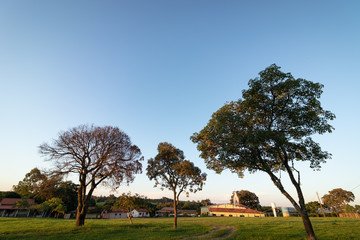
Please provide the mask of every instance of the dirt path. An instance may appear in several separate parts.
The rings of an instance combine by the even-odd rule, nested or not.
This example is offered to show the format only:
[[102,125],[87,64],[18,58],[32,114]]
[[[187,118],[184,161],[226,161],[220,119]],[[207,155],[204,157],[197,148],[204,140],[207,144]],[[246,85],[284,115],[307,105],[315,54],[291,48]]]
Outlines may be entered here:
[[232,226],[222,225],[213,225],[214,227],[213,229],[203,234],[199,235],[192,236],[190,237],[182,238],[182,240],[199,239],[226,239],[232,235],[237,229],[236,228]]

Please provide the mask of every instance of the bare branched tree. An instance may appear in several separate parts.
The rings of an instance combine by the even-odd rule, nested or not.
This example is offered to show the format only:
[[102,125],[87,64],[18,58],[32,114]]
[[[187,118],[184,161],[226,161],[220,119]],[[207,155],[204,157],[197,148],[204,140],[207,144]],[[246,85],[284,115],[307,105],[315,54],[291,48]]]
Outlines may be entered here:
[[59,174],[68,174],[73,173],[78,174],[79,181],[78,196],[78,202],[76,222],[76,226],[80,226],[84,225],[86,213],[94,190],[99,184],[103,184],[114,189],[118,188],[123,181],[128,184],[134,180],[134,174],[141,173],[142,169],[141,161],[143,160],[140,149],[136,145],[132,145],[129,136],[116,127],[107,126],[103,127],[99,127],[91,125],[81,125],[64,132],[60,132],[58,137],[50,144],[45,143],[39,146],[41,154],[54,163],[55,168],[52,173]]

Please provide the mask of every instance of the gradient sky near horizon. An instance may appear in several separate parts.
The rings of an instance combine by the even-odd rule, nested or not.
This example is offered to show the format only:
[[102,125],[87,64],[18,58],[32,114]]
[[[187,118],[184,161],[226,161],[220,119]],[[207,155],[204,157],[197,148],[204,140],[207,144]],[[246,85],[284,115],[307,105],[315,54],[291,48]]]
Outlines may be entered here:
[[[300,164],[302,186],[306,201],[317,201],[316,192],[321,196],[336,187],[352,191],[356,195],[355,204],[360,204],[360,167],[359,146],[360,31],[360,1],[220,1],[206,0],[188,1],[131,0],[109,1],[72,1],[4,0],[0,4],[0,191],[8,191],[34,167],[48,168],[52,165],[43,159],[38,152],[38,146],[55,138],[59,132],[81,124],[109,125],[117,126],[130,136],[133,143],[139,146],[146,160],[156,155],[158,142],[167,141],[184,151],[186,157],[209,175],[204,190],[188,197],[182,196],[181,200],[199,200],[207,198],[216,203],[228,202],[232,191],[246,189],[257,194],[263,206],[274,202],[279,206],[290,206],[290,202],[284,197],[264,173],[247,174],[241,179],[227,171],[219,175],[207,169],[190,137],[205,126],[213,113],[227,102],[241,98],[241,91],[247,88],[248,80],[256,77],[260,71],[275,62],[285,72],[291,72],[295,78],[302,78],[324,84],[324,92],[321,99],[323,107],[335,113],[337,117],[332,123],[335,128],[333,133],[315,137],[323,149],[332,153],[333,157],[317,172],[312,171],[307,164]],[[171,192],[153,188],[153,184],[143,172],[130,186],[121,186],[115,195],[130,191],[152,198],[166,196],[171,198]],[[296,194],[283,172],[282,177],[290,193]],[[95,194],[106,195],[110,193],[109,189],[99,188]]]

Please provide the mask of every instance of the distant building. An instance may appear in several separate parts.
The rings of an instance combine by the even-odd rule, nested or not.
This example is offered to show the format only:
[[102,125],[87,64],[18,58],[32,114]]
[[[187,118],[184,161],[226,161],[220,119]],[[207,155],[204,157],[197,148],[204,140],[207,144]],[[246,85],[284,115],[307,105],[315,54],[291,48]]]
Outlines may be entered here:
[[[0,216],[3,217],[25,217],[29,216],[31,207],[30,206],[36,203],[34,199],[9,198],[5,198],[1,200],[0,205]],[[25,202],[24,206],[17,206],[17,202]]]
[[115,210],[104,212],[102,214],[102,218],[109,219],[110,219],[127,218],[128,216],[127,217],[127,212],[123,210],[119,209],[113,209]]
[[[174,208],[172,207],[165,207],[155,212],[155,216],[159,217],[174,216]],[[193,217],[198,215],[197,214],[196,210],[177,210],[177,215],[180,216],[189,216]]]
[[183,216],[196,217],[198,215],[196,210],[178,210],[178,216]]
[[201,207],[201,213],[202,215],[213,216],[217,216],[236,217],[265,217],[265,213],[254,210],[247,207],[241,204],[234,205],[232,204],[221,204],[217,205],[213,205],[205,207]]
[[155,214],[156,217],[163,217],[167,216],[174,215],[174,208],[172,207],[165,207],[161,209],[156,211]]
[[141,209],[136,209],[132,210],[131,215],[132,213],[132,216],[136,218],[141,217],[150,217],[150,214],[148,210],[143,208]]
[[[114,210],[102,213],[102,218],[109,219],[128,218],[128,212],[124,210],[120,209],[114,209]],[[131,216],[135,218],[148,217],[150,217],[150,214],[148,210],[146,209],[135,209],[131,211]]]

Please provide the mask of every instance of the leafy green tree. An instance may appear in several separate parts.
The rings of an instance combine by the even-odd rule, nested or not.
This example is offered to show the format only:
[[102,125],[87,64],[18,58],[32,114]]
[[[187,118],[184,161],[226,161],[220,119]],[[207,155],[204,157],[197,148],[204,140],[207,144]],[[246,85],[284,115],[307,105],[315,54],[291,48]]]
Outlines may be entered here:
[[354,212],[355,212],[360,214],[360,205],[355,205],[354,208]]
[[193,209],[194,206],[193,205],[190,201],[186,201],[181,208],[181,209],[185,209],[190,210],[188,209]]
[[105,201],[105,203],[112,206],[113,204],[114,206],[114,202],[115,203],[117,199],[115,195],[114,194],[110,194]]
[[234,194],[237,194],[238,200],[239,198],[239,203],[244,205],[252,209],[259,210],[261,207],[259,200],[256,194],[247,190],[240,190],[242,191],[237,191],[233,192],[231,197],[230,199],[230,203],[232,204],[234,203],[233,198],[234,198]]
[[58,217],[59,214],[65,214],[65,213],[67,210],[65,205],[63,201],[59,198],[52,198],[48,200],[39,205],[41,210],[46,212],[55,213],[55,217]]
[[18,182],[18,184],[13,186],[13,190],[18,193],[23,197],[21,198],[37,198],[41,189],[41,183],[47,178],[46,175],[41,172],[38,168],[33,168],[30,172],[26,174],[23,180]]
[[360,205],[350,206],[352,205],[346,205],[345,210],[346,213],[360,213]]
[[320,203],[316,201],[312,201],[312,202],[305,203],[307,204],[305,205],[309,215],[311,216],[315,216],[319,217],[319,209],[321,209],[321,207]]
[[147,206],[147,203],[143,196],[141,196],[138,194],[137,193],[133,195],[132,196],[130,192],[126,194],[124,193],[122,194],[115,203],[113,207],[114,209],[118,209],[127,210],[127,215],[129,220],[131,224],[133,224],[132,220],[132,216],[131,212],[135,209],[138,208],[142,208]]
[[329,194],[325,194],[322,198],[322,200],[331,210],[335,212],[338,217],[340,212],[345,212],[347,206],[350,202],[354,201],[355,197],[353,193],[350,191],[343,190],[342,188],[339,188],[329,191]]
[[77,205],[77,190],[78,186],[70,181],[63,181],[62,176],[57,175],[51,176],[42,171],[37,168],[35,168],[25,175],[24,179],[17,184],[13,186],[13,190],[19,193],[22,198],[34,198],[37,203],[41,203],[52,198],[59,198],[63,201],[66,206],[68,211],[75,210]]
[[206,200],[201,200],[201,205],[203,206],[207,206],[212,205],[211,200],[209,199],[204,199]]
[[[320,164],[331,156],[328,152],[322,151],[320,145],[313,140],[311,135],[331,132],[334,128],[327,122],[334,119],[335,115],[323,109],[319,101],[322,91],[323,85],[300,78],[296,79],[289,73],[280,72],[279,67],[274,64],[259,73],[259,77],[249,81],[249,89],[242,91],[242,99],[227,103],[214,114],[205,128],[191,137],[192,141],[197,144],[198,149],[208,168],[212,169],[219,173],[226,168],[242,176],[245,170],[253,173],[260,171],[267,173],[274,184],[293,205],[302,218],[308,239],[316,239],[315,234],[306,210],[304,198],[300,185],[300,173],[295,167],[296,161],[308,161],[312,169],[320,169]],[[280,178],[275,174],[280,171],[286,171],[297,193],[298,201],[294,199],[284,187]]]
[[116,189],[124,182],[129,183],[133,181],[136,173],[141,173],[142,167],[141,161],[143,160],[140,149],[131,143],[129,136],[116,127],[109,126],[101,127],[90,125],[81,125],[59,134],[58,138],[49,144],[45,143],[39,146],[41,154],[54,162],[55,168],[52,172],[56,174],[64,175],[69,174],[77,174],[79,181],[77,195],[78,202],[76,220],[75,226],[82,226],[85,222],[85,218],[93,192],[98,185],[102,184]]
[[173,191],[174,222],[174,228],[177,228],[177,210],[179,202],[179,197],[181,193],[186,192],[187,196],[191,192],[196,192],[202,190],[203,185],[206,180],[206,174],[201,172],[201,170],[188,160],[186,160],[183,151],[166,142],[158,144],[158,153],[155,157],[148,160],[147,175],[150,180],[155,180],[155,187],[159,185],[162,190],[166,188]]
[[30,207],[30,203],[26,200],[28,199],[22,199],[21,201],[17,201],[16,203],[16,207],[19,208],[23,208],[21,209],[25,208],[26,209]]
[[77,191],[79,186],[71,181],[60,181],[57,185],[56,191],[55,192],[53,196],[54,197],[60,198],[64,203],[66,207],[67,211],[71,211],[76,210],[76,209],[78,202],[77,195]]

